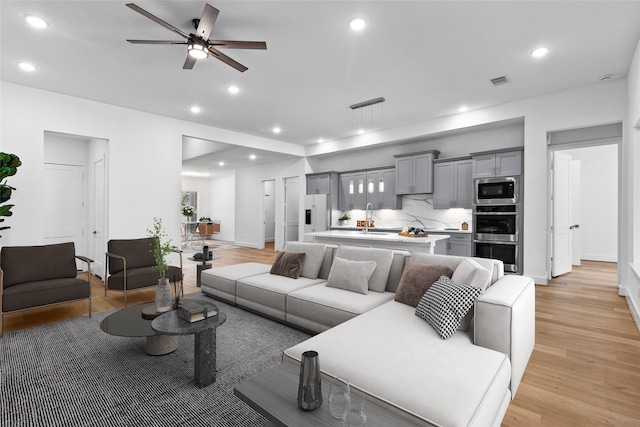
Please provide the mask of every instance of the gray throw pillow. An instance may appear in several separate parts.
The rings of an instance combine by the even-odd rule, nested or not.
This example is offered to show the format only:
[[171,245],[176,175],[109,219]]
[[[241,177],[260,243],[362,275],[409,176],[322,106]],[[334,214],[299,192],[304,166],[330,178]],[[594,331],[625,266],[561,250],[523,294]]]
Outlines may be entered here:
[[461,321],[473,305],[478,296],[481,294],[481,289],[473,286],[455,283],[450,279],[445,276],[441,276],[425,293],[419,303],[414,314],[426,321],[438,332],[442,339],[446,339],[450,337],[455,333],[459,326]]
[[376,261],[376,268],[369,281],[369,290],[383,293],[385,292],[391,266],[393,259],[393,251],[386,249],[340,246],[336,249],[335,256],[344,259],[356,261]]
[[326,285],[328,287],[333,287],[363,294],[368,294],[369,280],[376,267],[376,261],[352,261],[336,257],[335,256],[332,265]]
[[440,276],[452,277],[453,271],[449,266],[443,265],[422,264],[407,262],[405,266],[396,292],[395,299],[397,301],[411,306],[416,308],[424,294]]
[[270,271],[271,274],[279,275],[296,279],[299,277],[302,270],[306,253],[278,252],[278,253]]

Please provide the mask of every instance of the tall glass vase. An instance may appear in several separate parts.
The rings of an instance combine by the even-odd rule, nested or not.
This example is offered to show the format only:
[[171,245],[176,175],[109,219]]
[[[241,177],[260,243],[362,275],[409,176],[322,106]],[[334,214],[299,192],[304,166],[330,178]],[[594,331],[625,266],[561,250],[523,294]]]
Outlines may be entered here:
[[158,284],[156,289],[155,306],[156,312],[166,312],[171,310],[173,306],[173,302],[172,291],[169,280],[168,278],[162,278],[158,280]]

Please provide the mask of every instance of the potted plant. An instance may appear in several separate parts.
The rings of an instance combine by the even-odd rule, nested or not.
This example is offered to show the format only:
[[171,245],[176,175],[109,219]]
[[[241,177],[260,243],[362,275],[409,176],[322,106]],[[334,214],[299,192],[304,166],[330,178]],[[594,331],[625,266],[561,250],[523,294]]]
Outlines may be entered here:
[[[0,152],[0,223],[5,221],[5,219],[1,217],[7,217],[12,216],[11,208],[15,205],[11,204],[4,204],[11,199],[12,191],[16,189],[6,184],[6,178],[15,175],[18,167],[22,164],[18,156],[14,154]],[[10,229],[10,226],[1,226],[0,230]]]
[[[178,250],[176,247],[171,245],[171,240],[166,240],[167,235],[163,228],[162,219],[153,217],[153,227],[147,230],[148,236],[153,238],[154,243],[150,251],[153,255],[156,264],[155,267],[161,275],[156,290],[156,312],[165,312],[171,310],[173,306],[173,300],[171,288],[166,273],[168,269],[167,255]],[[177,305],[181,289],[176,289],[176,303]]]
[[339,223],[342,225],[351,219],[349,214],[345,213],[339,218],[338,219]]

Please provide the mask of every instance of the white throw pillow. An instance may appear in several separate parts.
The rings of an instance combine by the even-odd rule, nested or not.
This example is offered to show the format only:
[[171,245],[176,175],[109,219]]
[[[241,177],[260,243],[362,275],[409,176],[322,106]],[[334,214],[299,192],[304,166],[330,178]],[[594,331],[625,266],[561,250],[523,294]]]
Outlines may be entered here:
[[458,283],[471,285],[480,288],[483,293],[490,284],[491,277],[491,273],[474,260],[466,258],[467,259],[462,260],[454,272],[451,278],[454,282]]
[[330,271],[326,286],[342,289],[363,294],[368,294],[369,280],[377,265],[375,261],[353,261],[335,257]]

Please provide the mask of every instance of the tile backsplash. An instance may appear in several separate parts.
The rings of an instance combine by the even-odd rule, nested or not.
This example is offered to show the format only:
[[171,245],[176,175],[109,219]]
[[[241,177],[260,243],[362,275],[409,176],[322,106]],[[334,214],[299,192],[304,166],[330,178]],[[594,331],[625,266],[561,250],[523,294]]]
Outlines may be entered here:
[[[406,227],[435,228],[439,229],[448,228],[461,228],[462,222],[467,222],[471,230],[472,218],[472,209],[433,209],[433,196],[429,194],[402,195],[402,210],[396,210],[386,209],[373,211],[373,219],[376,228],[400,229]],[[332,211],[332,227],[356,227],[356,221],[365,219],[365,210],[340,211]],[[348,213],[352,219],[343,223],[339,223],[338,218],[344,213]]]

